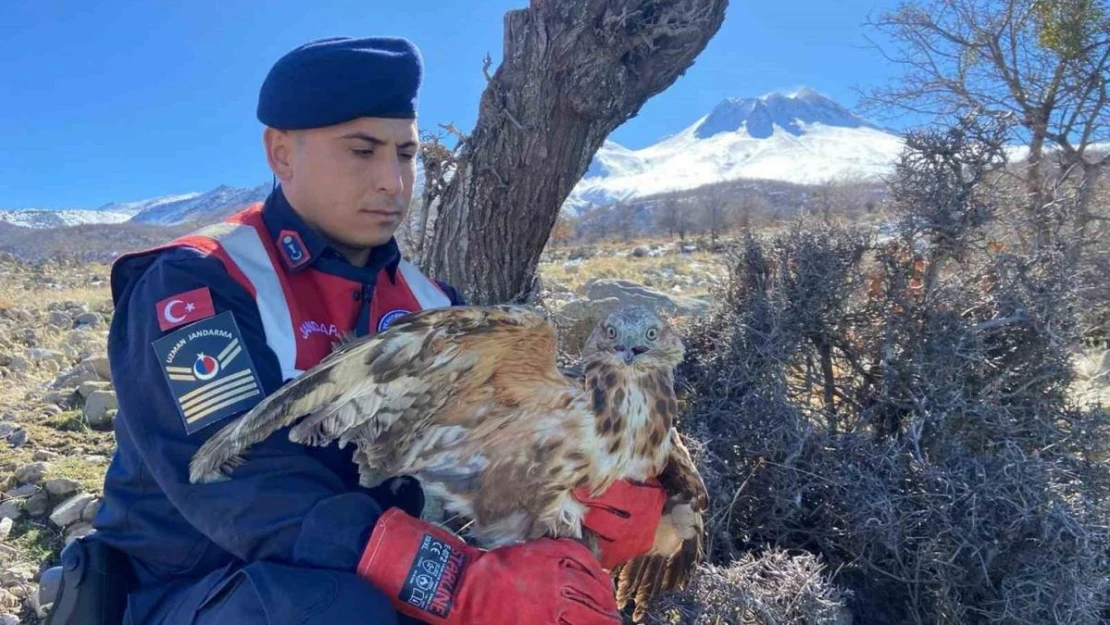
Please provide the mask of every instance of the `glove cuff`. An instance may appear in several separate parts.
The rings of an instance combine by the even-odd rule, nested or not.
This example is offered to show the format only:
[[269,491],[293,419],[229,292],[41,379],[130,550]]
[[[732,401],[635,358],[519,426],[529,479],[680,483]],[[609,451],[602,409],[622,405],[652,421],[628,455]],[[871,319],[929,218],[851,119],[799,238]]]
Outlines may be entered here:
[[398,508],[390,508],[379,518],[358,564],[357,573],[387,595],[398,612],[432,625],[447,625],[456,622],[452,610],[458,602],[458,596],[466,569],[478,552],[451,533],[408,515]]

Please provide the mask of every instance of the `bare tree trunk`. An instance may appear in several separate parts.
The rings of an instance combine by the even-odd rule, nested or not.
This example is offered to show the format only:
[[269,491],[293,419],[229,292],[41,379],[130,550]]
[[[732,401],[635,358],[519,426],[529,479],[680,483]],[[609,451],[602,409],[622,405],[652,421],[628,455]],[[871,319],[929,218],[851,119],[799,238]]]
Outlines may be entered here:
[[636,113],[645,101],[670,86],[693,62],[722,24],[727,0],[531,0],[530,7],[506,13],[504,59],[481,97],[478,121],[473,132],[463,140],[452,177],[430,217],[430,223],[418,262],[423,270],[458,287],[472,304],[524,301],[530,298],[537,262],[564,201],[609,133]]

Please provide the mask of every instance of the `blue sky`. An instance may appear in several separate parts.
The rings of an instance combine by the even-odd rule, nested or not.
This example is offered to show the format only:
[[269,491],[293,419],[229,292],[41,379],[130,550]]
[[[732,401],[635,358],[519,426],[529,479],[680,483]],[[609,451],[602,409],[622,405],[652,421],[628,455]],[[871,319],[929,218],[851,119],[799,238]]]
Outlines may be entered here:
[[[408,0],[401,2],[354,0],[272,1],[224,0],[126,2],[115,0],[10,0],[0,3],[0,91],[0,208],[91,208],[109,202],[212,189],[221,184],[247,186],[270,180],[260,144],[261,126],[254,117],[258,88],[273,61],[299,43],[324,36],[400,35],[413,39],[421,48],[427,65],[419,110],[422,128],[452,121],[465,131],[473,125],[484,80],[480,66],[487,51],[499,63],[504,12],[527,5],[525,0]],[[894,0],[732,0],[722,28],[693,66],[670,89],[648,101],[636,116],[610,136],[627,147],[643,147],[684,128],[725,98],[759,95],[808,85],[850,107],[857,104],[856,88],[882,83],[896,72],[866,40],[865,17],[896,5]]]

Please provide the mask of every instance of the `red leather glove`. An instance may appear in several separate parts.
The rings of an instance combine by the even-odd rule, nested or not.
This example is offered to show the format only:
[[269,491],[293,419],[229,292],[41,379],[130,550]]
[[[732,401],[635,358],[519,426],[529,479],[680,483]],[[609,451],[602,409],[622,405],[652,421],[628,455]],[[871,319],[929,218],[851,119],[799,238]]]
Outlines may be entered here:
[[597,497],[590,497],[587,489],[576,489],[573,493],[576,499],[587,505],[588,509],[583,521],[585,526],[599,536],[602,566],[607,569],[649,552],[653,546],[657,529],[662,517],[666,494],[656,478],[650,478],[644,482],[622,480],[615,482]]
[[553,540],[545,538],[486,551],[467,545],[455,535],[406,514],[398,508],[390,508],[377,522],[358,566],[358,574],[388,595],[397,611],[431,625],[514,625],[521,623],[572,625],[621,625],[612,582],[586,547],[570,539]]

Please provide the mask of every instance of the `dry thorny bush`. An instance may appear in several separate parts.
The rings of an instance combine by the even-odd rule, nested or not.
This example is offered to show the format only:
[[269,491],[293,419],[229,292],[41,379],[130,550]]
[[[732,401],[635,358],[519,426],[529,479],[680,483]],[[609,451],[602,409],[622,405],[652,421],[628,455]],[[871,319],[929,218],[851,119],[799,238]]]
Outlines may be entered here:
[[[711,565],[691,588],[673,598],[655,617],[673,623],[833,623],[837,617],[829,604],[843,602],[861,623],[1106,623],[1110,572],[1110,477],[1106,465],[1110,420],[1104,410],[1078,408],[1069,401],[1069,349],[1078,340],[1076,271],[1065,241],[1030,252],[990,239],[990,231],[1021,229],[1029,224],[1000,223],[1001,173],[1006,167],[991,127],[972,122],[911,136],[890,190],[902,220],[896,236],[886,241],[844,227],[798,227],[767,242],[750,237],[733,253],[730,282],[712,314],[686,328],[689,355],[677,378],[688,405],[682,422],[713,498],[707,549]],[[814,566],[792,562],[788,568],[806,580],[769,582],[751,574],[754,555],[766,551],[782,565],[781,548],[816,555],[827,568],[814,582]],[[812,607],[808,616],[797,612],[799,604]],[[794,599],[768,598],[777,590]]]

